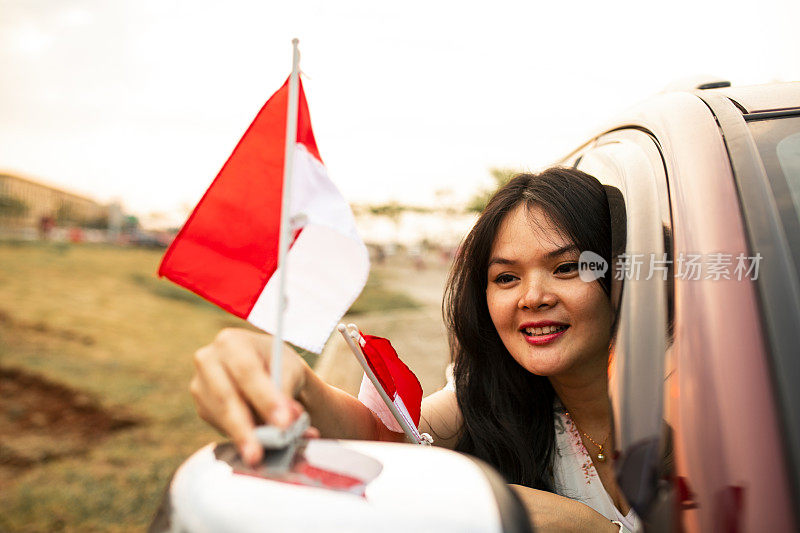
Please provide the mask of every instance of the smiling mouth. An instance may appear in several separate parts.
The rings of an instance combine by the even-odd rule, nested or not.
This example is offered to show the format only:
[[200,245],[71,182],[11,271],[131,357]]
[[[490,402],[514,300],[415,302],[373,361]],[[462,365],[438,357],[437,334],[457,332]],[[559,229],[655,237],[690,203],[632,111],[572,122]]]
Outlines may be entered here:
[[566,325],[560,325],[558,326],[548,326],[533,328],[525,328],[521,330],[524,335],[530,337],[542,337],[556,333],[563,332],[570,326]]

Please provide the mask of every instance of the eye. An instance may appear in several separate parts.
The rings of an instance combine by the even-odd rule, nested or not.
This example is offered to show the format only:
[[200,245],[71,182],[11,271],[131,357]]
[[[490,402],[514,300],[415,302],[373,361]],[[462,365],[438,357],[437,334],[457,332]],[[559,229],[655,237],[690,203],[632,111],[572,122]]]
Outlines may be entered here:
[[510,274],[505,273],[497,276],[494,280],[494,282],[501,285],[510,283],[516,280],[516,277]]
[[555,269],[554,273],[559,274],[570,274],[578,271],[578,262],[567,262],[559,265]]

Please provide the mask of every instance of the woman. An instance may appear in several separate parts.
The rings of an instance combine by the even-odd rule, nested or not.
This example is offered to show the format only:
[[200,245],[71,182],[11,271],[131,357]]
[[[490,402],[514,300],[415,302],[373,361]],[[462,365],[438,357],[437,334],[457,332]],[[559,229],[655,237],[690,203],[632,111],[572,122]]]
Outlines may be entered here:
[[[526,504],[536,527],[543,530],[620,531],[622,521],[630,530],[641,527],[616,485],[613,471],[613,435],[607,389],[607,370],[613,323],[610,274],[588,283],[579,277],[578,260],[582,251],[594,251],[612,265],[610,214],[605,189],[596,179],[576,170],[553,168],[536,175],[520,174],[495,194],[464,242],[454,262],[444,301],[454,363],[454,381],[423,400],[420,430],[435,435],[435,444],[481,457],[503,473]],[[212,344],[196,352],[197,373],[191,385],[200,416],[231,436],[247,462],[256,463],[263,453],[252,433],[255,415],[266,422],[286,426],[305,408],[318,434],[328,437],[402,441],[402,434],[392,433],[359,400],[323,382],[290,348],[284,348],[283,390],[275,391],[267,372],[272,338],[242,330],[224,330]]]

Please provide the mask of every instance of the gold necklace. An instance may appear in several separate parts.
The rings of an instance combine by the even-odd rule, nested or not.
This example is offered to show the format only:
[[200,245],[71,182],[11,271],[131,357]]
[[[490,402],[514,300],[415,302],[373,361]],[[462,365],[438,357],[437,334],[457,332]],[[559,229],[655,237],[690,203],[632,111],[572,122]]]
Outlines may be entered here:
[[569,416],[578,431],[584,435],[592,443],[597,446],[599,450],[597,454],[597,461],[603,464],[606,460],[606,456],[603,451],[607,440],[610,435],[610,431],[607,435],[602,444],[598,444],[593,438],[586,433],[581,431],[576,422],[571,417],[569,413],[565,411],[566,416]]

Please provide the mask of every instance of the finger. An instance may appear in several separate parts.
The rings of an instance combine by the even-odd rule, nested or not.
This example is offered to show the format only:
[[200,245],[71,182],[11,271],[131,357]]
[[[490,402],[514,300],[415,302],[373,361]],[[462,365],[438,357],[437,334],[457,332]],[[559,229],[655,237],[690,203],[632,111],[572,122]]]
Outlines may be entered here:
[[206,420],[229,436],[234,443],[246,464],[255,465],[262,459],[263,449],[256,439],[254,433],[254,421],[248,406],[240,395],[222,366],[218,364],[206,364],[198,375],[200,382],[201,397],[200,404],[207,416]]
[[207,393],[202,379],[196,374],[190,382],[189,390],[195,402],[195,408],[200,418],[207,422],[220,432],[223,432],[221,428],[217,426],[216,422],[206,408],[205,398]]
[[273,336],[243,330],[225,329],[218,334],[213,343],[217,353],[225,355],[220,360],[234,385],[251,405],[259,418],[266,423],[286,428],[302,413],[302,408],[298,411],[291,406],[294,391],[298,377],[297,354],[287,346],[283,344],[282,373],[282,386],[278,389],[269,373],[270,369]]
[[274,384],[265,367],[264,361],[251,349],[247,351],[240,351],[234,356],[224,359],[223,365],[231,381],[240,393],[255,410],[259,416],[266,423],[285,428],[289,426],[296,417],[295,411],[292,406],[293,401],[282,392],[276,389]]
[[302,435],[303,438],[312,439],[320,438],[321,436],[320,431],[316,428],[312,426],[312,427],[307,428]]
[[[302,362],[299,367],[297,363],[301,360],[297,352],[290,347],[286,343],[282,343],[281,372],[281,380],[280,389],[288,398],[293,398],[296,392],[297,387],[302,378]],[[250,342],[252,346],[264,362],[264,365],[270,375],[273,368],[272,359],[274,337],[269,334],[257,334],[249,331],[245,331],[246,335],[240,338],[239,340]]]
[[225,335],[220,335],[215,343],[224,344],[224,349],[231,355],[224,360],[228,371],[232,374],[234,383],[254,407],[259,417],[266,422],[282,427],[287,427],[304,411],[303,407],[293,399],[299,383],[303,378],[303,366],[296,352],[286,345],[282,343],[281,386],[277,388],[272,375],[271,356],[273,349],[272,343],[274,339],[271,335],[251,332],[234,330]]
[[252,357],[239,356],[229,358],[225,363],[225,369],[234,385],[247,402],[251,405],[259,417],[266,423],[286,428],[294,418],[290,399],[276,389],[260,358],[254,353]]
[[255,438],[253,421],[249,410],[244,402],[237,400],[231,400],[226,409],[226,414],[223,419],[229,434],[245,463],[251,466],[257,465],[261,460],[263,456],[263,448],[259,442]]
[[295,420],[300,417],[305,410],[303,406],[298,401],[294,400],[290,400],[288,407],[293,420]]
[[[223,385],[216,384],[214,376],[219,376],[219,371],[214,368],[219,366],[210,347],[203,347],[194,354],[194,360],[197,371],[190,383],[189,388],[195,402],[196,410],[201,418],[223,433],[225,432],[217,421],[218,407],[225,404],[226,399],[225,395],[226,389]],[[223,374],[223,379],[227,381],[227,377]]]

